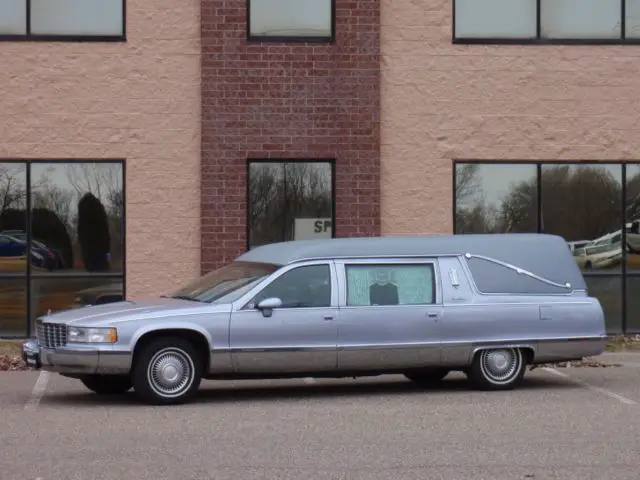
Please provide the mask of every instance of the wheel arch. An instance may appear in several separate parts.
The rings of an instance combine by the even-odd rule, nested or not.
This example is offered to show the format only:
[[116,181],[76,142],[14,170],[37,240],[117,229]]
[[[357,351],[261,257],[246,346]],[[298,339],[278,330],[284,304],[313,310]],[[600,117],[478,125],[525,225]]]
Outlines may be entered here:
[[211,345],[210,338],[206,332],[194,327],[186,326],[172,326],[167,327],[148,329],[137,334],[133,342],[132,367],[136,362],[142,349],[152,341],[158,338],[167,337],[171,337],[180,338],[191,343],[202,358],[204,371],[207,372],[210,365],[210,359]]
[[525,343],[515,343],[511,344],[491,345],[481,345],[474,347],[470,356],[469,361],[471,365],[481,351],[505,348],[515,348],[521,350],[526,365],[532,363],[535,357],[535,346],[531,344]]

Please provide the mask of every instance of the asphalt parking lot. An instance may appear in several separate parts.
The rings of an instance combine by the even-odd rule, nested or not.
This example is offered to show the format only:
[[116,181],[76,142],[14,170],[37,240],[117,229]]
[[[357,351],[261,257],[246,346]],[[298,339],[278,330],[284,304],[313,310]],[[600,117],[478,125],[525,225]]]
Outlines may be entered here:
[[136,403],[131,392],[123,397],[105,399],[88,392],[79,382],[37,372],[0,372],[0,396],[2,448],[0,452],[0,480],[195,479],[385,479],[492,479],[639,479],[640,470],[640,354],[619,354],[600,357],[606,363],[621,362],[623,367],[539,369],[528,373],[523,387],[510,392],[488,393],[470,390],[460,374],[450,374],[439,388],[426,390],[415,387],[401,376],[391,376],[366,379],[204,382],[194,403],[176,407],[152,407]]

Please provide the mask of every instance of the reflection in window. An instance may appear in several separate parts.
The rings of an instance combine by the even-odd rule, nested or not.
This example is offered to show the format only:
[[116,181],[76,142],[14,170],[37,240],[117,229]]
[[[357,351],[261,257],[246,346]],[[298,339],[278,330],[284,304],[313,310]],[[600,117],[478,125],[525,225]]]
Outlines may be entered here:
[[620,164],[569,165],[543,164],[541,178],[542,217],[541,222],[543,232],[562,236],[568,242],[577,264],[583,269],[595,269],[599,270],[619,268],[622,260],[621,230],[622,220],[622,168]]
[[330,162],[314,162],[293,161],[276,163],[254,162],[249,163],[248,192],[249,203],[248,208],[249,248],[280,241],[322,238],[332,238],[334,231],[332,219],[333,214],[332,170]]
[[282,308],[296,308],[329,307],[331,303],[331,277],[329,265],[313,265],[295,268],[285,273],[273,281],[250,302],[255,306],[264,299],[276,297],[282,301]]
[[598,276],[585,276],[589,295],[597,298],[600,302],[603,308],[605,318],[607,334],[616,334],[622,331],[622,275],[606,276],[600,275]]
[[44,266],[34,264],[34,273],[49,271],[64,273],[93,272],[123,272],[123,178],[122,165],[118,163],[87,162],[83,163],[40,163],[32,165],[31,175],[32,229],[33,244],[39,247],[48,260]]
[[26,277],[20,278],[12,278],[0,279],[0,336],[25,336],[27,333],[27,286]]
[[[26,220],[25,212],[27,195],[26,176],[26,165],[22,163],[0,163],[0,274],[17,273],[22,274],[26,273],[27,255],[27,246],[26,237],[22,228],[18,229],[13,228],[17,225],[24,225]],[[33,264],[40,264],[44,262],[43,253],[39,249],[37,245],[33,245],[31,252],[31,260]]]
[[333,0],[249,0],[249,20],[248,25],[250,38],[285,38],[286,37],[329,40],[332,35],[332,4]]
[[435,283],[433,266],[429,264],[421,264],[417,265],[345,265],[347,281],[347,306],[400,305],[421,305],[434,303]]
[[640,276],[629,276],[626,280],[626,328],[628,333],[640,333]]
[[626,256],[627,268],[627,273],[640,273],[640,164],[628,164],[626,168],[626,184],[625,217],[626,241],[627,252]]
[[455,191],[456,205],[455,220],[457,233],[481,233],[536,232],[538,227],[537,212],[537,172],[535,164],[498,164],[458,163],[456,167],[456,182]]
[[53,312],[67,309],[115,302],[123,299],[123,279],[95,277],[72,277],[70,278],[35,278],[31,280],[32,328],[36,317],[44,315],[50,310]]
[[[26,327],[32,326],[36,316],[78,306],[110,303],[123,299],[124,215],[123,167],[120,162],[62,162],[18,161],[0,163],[0,336],[22,336],[30,334]],[[30,222],[27,221],[28,199],[31,203]],[[32,297],[28,306],[27,291]],[[26,276],[29,267],[32,276]],[[27,185],[28,172],[31,180]]]

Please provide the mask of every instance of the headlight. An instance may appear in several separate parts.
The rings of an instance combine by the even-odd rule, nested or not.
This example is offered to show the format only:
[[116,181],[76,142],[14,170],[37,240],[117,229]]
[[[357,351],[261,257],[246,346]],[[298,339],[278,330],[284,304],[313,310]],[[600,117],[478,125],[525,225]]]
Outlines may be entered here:
[[77,343],[116,343],[117,339],[117,328],[99,328],[77,327],[72,326],[68,328],[68,342]]

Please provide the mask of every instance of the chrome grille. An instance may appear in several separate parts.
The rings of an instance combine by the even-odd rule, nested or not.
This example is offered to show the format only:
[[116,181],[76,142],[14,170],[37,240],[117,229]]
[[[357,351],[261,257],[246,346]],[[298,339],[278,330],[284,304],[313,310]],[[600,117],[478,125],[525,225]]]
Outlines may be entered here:
[[38,321],[37,324],[37,338],[41,345],[48,348],[57,348],[66,346],[67,342],[67,326],[62,324],[49,323]]

